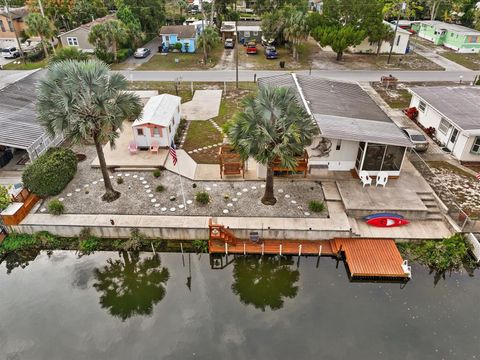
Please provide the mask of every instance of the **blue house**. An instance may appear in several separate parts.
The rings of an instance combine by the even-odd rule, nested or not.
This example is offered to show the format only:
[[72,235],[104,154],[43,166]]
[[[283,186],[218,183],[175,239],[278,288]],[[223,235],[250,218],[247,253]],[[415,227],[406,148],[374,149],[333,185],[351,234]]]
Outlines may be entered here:
[[164,48],[169,48],[173,47],[177,43],[181,43],[182,45],[181,51],[184,52],[193,53],[196,51],[197,29],[194,25],[175,25],[171,26],[162,26],[160,30],[160,34]]

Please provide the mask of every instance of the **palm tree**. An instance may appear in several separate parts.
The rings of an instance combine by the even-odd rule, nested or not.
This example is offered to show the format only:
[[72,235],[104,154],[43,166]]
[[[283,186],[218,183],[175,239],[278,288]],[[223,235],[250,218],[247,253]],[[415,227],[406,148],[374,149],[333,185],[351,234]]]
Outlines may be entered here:
[[274,205],[276,201],[273,190],[273,171],[272,167],[275,160],[280,160],[281,166],[285,168],[294,169],[296,165],[296,156],[303,154],[305,147],[311,144],[313,138],[318,132],[318,128],[304,108],[298,104],[295,92],[289,88],[283,88],[261,87],[256,97],[247,97],[244,101],[244,111],[237,114],[227,128],[228,137],[233,146],[239,153],[243,160],[253,157],[259,163],[267,167],[265,194],[262,199],[262,203],[266,205]]
[[111,259],[107,260],[108,265],[101,269],[95,269],[95,278],[97,282],[93,285],[98,291],[102,292],[100,299],[100,303],[103,308],[108,308],[111,315],[120,317],[123,321],[134,315],[150,315],[153,310],[153,306],[163,299],[166,293],[165,285],[169,278],[169,272],[167,268],[161,266],[160,256],[156,255],[142,260],[137,252],[130,253],[122,250],[121,255],[121,259],[113,260]]
[[198,41],[198,45],[199,47],[203,47],[204,51],[204,59],[205,65],[206,65],[208,58],[208,54],[220,41],[220,37],[217,30],[214,26],[207,26],[203,31]]
[[100,24],[94,25],[91,29],[88,39],[89,42],[93,44],[97,47],[100,47],[106,50],[112,49],[113,56],[114,58],[114,62],[117,62],[117,49],[119,41],[125,40],[128,36],[128,30],[124,24],[121,21],[112,19]]
[[284,298],[293,298],[297,295],[298,287],[294,285],[298,282],[300,276],[299,271],[291,268],[293,261],[292,259],[285,259],[279,260],[274,257],[249,257],[235,260],[233,272],[234,282],[232,289],[233,293],[239,296],[242,303],[253,306],[264,311],[269,307],[273,310],[277,310],[283,307]]
[[102,197],[103,201],[113,201],[119,197],[120,193],[114,190],[109,176],[102,145],[108,141],[113,146],[120,133],[116,131],[121,128],[124,121],[132,121],[140,115],[142,108],[138,96],[126,92],[127,86],[127,81],[123,75],[109,72],[109,67],[104,63],[98,60],[80,61],[67,60],[50,64],[45,78],[41,80],[38,89],[38,99],[37,106],[39,121],[51,134],[64,132],[67,138],[78,143],[93,139],[98,156],[106,191]]
[[[31,13],[25,18],[25,22],[27,26],[26,32],[28,36],[39,36],[42,44],[44,53],[47,58],[49,56],[46,39],[52,38],[55,33],[54,29],[50,21],[45,17],[38,13]],[[56,49],[53,47],[54,53]]]
[[284,36],[285,40],[291,43],[293,50],[293,56],[296,61],[298,61],[298,51],[297,47],[304,41],[308,38],[309,32],[309,27],[306,20],[306,16],[300,11],[296,11],[287,18],[284,30]]

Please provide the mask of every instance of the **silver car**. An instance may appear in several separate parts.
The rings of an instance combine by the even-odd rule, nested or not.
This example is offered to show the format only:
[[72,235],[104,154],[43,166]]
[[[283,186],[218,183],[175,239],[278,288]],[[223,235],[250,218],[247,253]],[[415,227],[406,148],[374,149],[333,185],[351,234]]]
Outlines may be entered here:
[[429,143],[427,139],[424,134],[417,130],[412,128],[402,128],[403,131],[411,141],[414,145],[414,149],[419,152],[423,152],[427,150],[429,145]]

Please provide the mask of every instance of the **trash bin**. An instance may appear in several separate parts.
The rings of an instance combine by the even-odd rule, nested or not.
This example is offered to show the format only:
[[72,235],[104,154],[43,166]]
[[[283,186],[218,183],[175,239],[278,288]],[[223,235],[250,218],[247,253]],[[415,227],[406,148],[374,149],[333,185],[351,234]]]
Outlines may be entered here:
[[281,61],[279,62],[280,68],[284,69],[282,68],[285,68],[285,61]]
[[161,53],[163,48],[163,46],[161,45],[159,46],[158,47],[158,52]]

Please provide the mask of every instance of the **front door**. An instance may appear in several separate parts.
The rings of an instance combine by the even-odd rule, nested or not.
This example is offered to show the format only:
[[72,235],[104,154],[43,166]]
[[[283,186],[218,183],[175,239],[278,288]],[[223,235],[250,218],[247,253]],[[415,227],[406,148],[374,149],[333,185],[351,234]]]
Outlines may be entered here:
[[459,131],[455,128],[453,128],[451,133],[450,135],[449,142],[447,147],[452,151],[453,151],[453,148],[458,138]]

